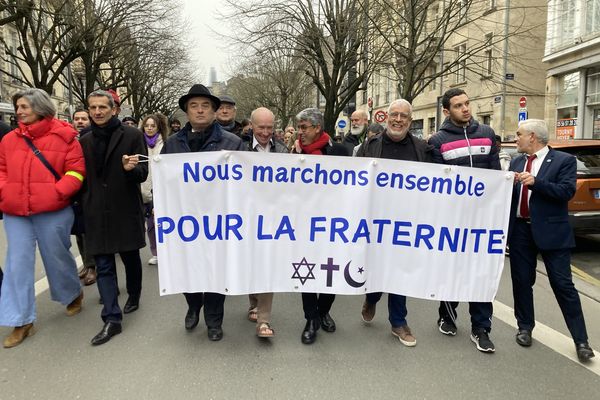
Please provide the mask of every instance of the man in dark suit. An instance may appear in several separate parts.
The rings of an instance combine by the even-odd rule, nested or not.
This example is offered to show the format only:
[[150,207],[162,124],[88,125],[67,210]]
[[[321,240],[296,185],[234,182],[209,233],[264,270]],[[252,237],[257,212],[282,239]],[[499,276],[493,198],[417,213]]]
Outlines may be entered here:
[[568,221],[568,202],[576,192],[576,161],[575,157],[548,147],[548,132],[545,121],[530,119],[521,123],[518,129],[516,142],[518,151],[526,154],[516,158],[511,162],[510,170],[515,172],[515,185],[513,191],[509,232],[510,257],[515,313],[518,326],[516,341],[520,346],[530,346],[532,342],[532,331],[535,325],[533,297],[533,287],[536,277],[536,255],[540,253],[545,265],[550,283],[574,342],[579,360],[584,362],[594,357],[594,352],[589,345],[585,322],[578,293],[573,284],[570,265],[570,249],[575,246],[574,236]]

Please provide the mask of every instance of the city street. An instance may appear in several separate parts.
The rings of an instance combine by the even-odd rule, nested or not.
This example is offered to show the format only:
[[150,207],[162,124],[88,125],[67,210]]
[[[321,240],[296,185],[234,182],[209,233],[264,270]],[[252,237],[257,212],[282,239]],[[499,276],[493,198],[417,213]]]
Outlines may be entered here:
[[[467,307],[461,304],[457,337],[448,337],[439,333],[436,326],[437,302],[409,299],[409,323],[419,343],[415,348],[404,347],[390,332],[385,301],[380,302],[374,322],[368,326],[359,319],[363,296],[338,296],[332,310],[338,328],[336,333],[319,332],[317,342],[309,347],[300,343],[300,334],[304,325],[300,296],[293,294],[276,294],[273,309],[273,325],[277,336],[269,341],[256,339],[253,324],[246,320],[247,296],[228,297],[225,304],[224,339],[220,342],[209,342],[202,322],[193,332],[185,332],[183,322],[186,306],[182,295],[159,297],[156,266],[144,265],[144,287],[139,310],[124,317],[122,333],[103,346],[92,347],[88,341],[102,328],[96,285],[85,287],[84,309],[81,314],[68,318],[60,304],[51,302],[43,280],[38,283],[36,334],[14,349],[0,349],[0,399],[170,399],[187,398],[210,399],[286,399],[309,398],[349,399],[398,397],[412,399],[501,399],[514,398],[533,399],[596,398],[600,390],[600,354],[586,367],[576,360],[575,351],[545,276],[539,273],[535,292],[538,322],[532,348],[521,348],[514,341],[515,328],[512,313],[512,297],[507,259],[496,303],[491,337],[497,349],[495,354],[481,354],[470,341]],[[600,348],[600,318],[599,287],[577,277],[576,286],[585,288],[587,294],[581,296],[592,347]],[[126,301],[124,274],[120,265],[121,306]],[[147,248],[142,250],[143,262],[151,256]],[[0,327],[0,336],[5,337],[11,329]],[[598,249],[596,245],[595,257],[585,256],[598,262]],[[6,249],[2,230],[2,255]],[[43,277],[40,269],[36,276]]]

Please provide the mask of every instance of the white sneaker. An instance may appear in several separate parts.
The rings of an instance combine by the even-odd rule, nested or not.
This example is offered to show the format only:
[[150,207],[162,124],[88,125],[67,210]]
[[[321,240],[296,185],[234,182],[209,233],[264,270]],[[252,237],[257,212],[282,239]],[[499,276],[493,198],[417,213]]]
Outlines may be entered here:
[[151,257],[148,261],[148,264],[151,265],[156,265],[158,262],[158,260],[156,256]]

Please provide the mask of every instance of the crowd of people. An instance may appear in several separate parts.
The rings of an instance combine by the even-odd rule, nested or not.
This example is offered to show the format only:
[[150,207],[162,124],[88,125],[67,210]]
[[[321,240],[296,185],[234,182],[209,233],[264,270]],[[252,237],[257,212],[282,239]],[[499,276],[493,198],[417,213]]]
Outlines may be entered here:
[[[230,96],[215,97],[204,85],[195,84],[177,101],[188,120],[186,124],[158,113],[147,115],[139,122],[130,116],[119,120],[119,96],[113,91],[96,90],[87,97],[87,108],[74,111],[72,125],[55,118],[56,111],[48,94],[38,89],[25,90],[12,97],[19,126],[5,135],[0,144],[0,203],[8,245],[3,279],[0,284],[0,324],[14,329],[4,341],[4,348],[15,347],[33,333],[36,316],[34,285],[35,246],[39,247],[53,300],[63,304],[69,317],[82,310],[83,292],[80,285],[97,285],[102,305],[103,328],[91,340],[92,345],[102,345],[121,332],[123,315],[138,310],[142,288],[142,266],[140,251],[148,242],[152,256],[147,264],[157,264],[153,195],[154,191],[148,161],[152,155],[227,150],[379,158],[500,170],[502,159],[515,176],[508,239],[517,329],[515,340],[520,346],[531,346],[535,324],[532,288],[535,282],[536,255],[541,252],[553,291],[575,344],[577,356],[583,363],[594,357],[588,338],[579,296],[573,284],[570,269],[570,249],[575,245],[567,217],[567,203],[575,191],[575,158],[548,147],[548,130],[544,121],[531,119],[519,124],[516,142],[521,155],[509,161],[501,152],[493,129],[473,119],[468,95],[462,89],[449,89],[442,98],[442,111],[446,117],[438,132],[426,141],[411,133],[412,105],[402,98],[389,104],[387,125],[369,124],[369,114],[362,109],[352,113],[350,131],[338,144],[324,131],[323,113],[314,107],[297,113],[295,125],[276,130],[275,114],[266,107],[257,108],[243,122],[236,121],[236,101]],[[202,307],[209,340],[222,340],[225,294],[207,293],[184,293],[188,308],[184,320],[185,330],[193,330],[199,323]],[[337,325],[330,313],[336,297],[332,294],[301,293],[305,324],[301,337],[302,344],[315,343],[318,331],[335,332]],[[492,303],[470,302],[471,339],[480,352],[493,353],[496,349],[490,337],[493,310]],[[388,293],[388,315],[392,333],[404,346],[415,347],[417,340],[408,323],[406,296]],[[256,335],[264,339],[276,335],[271,323],[273,293],[249,294],[247,318],[255,323]],[[457,302],[440,302],[436,327],[443,335],[457,335]],[[383,293],[367,293],[360,312],[364,323],[371,323]],[[118,300],[117,252],[124,264],[127,298],[122,310]],[[83,266],[79,273],[70,246],[70,234],[76,235]]]

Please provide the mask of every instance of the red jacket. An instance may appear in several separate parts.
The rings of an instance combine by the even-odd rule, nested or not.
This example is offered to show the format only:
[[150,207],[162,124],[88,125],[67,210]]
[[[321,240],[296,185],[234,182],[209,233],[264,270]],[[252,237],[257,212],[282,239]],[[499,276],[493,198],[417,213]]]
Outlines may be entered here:
[[[76,137],[78,133],[67,123],[52,117],[48,117],[30,125],[19,124],[19,127],[7,134],[0,143],[0,210],[11,215],[26,216],[46,212],[61,210],[70,204],[70,199],[81,187],[85,174],[85,164],[81,147]],[[53,175],[28,146],[23,136],[29,137],[56,171],[62,178],[57,181]]]

